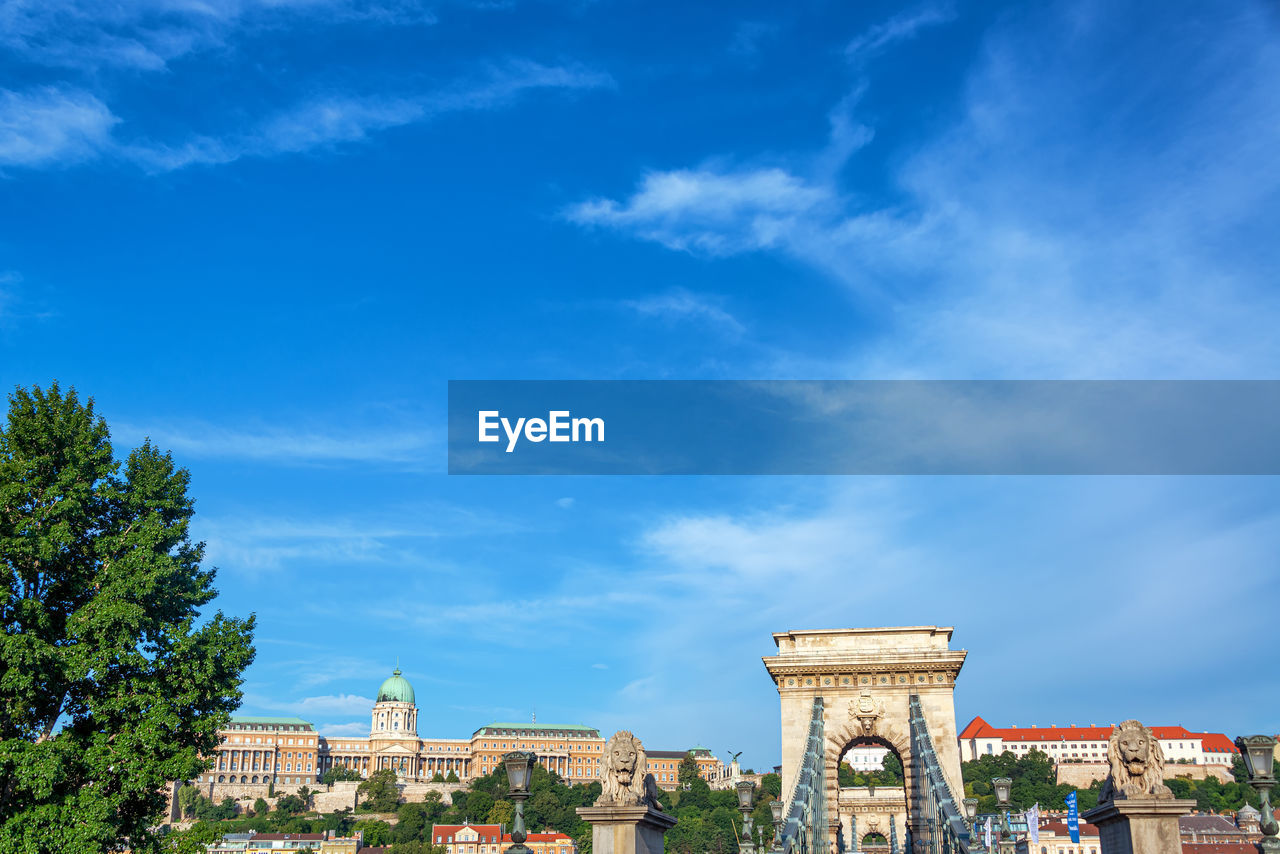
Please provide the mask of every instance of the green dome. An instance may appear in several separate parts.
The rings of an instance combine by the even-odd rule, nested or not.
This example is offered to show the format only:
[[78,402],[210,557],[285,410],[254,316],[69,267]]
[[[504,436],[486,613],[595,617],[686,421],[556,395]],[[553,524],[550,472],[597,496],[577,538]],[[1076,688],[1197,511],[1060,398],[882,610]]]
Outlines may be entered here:
[[378,692],[376,702],[390,701],[416,704],[414,690],[410,683],[402,677],[398,667],[393,671],[393,675],[383,682]]

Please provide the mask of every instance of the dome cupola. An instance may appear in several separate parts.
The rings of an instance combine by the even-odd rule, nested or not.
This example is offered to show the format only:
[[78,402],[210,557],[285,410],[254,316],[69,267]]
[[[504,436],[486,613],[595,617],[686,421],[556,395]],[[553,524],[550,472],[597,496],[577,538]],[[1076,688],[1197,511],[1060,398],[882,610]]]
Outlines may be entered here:
[[400,669],[396,666],[393,675],[384,681],[379,689],[375,702],[398,702],[407,703],[412,705],[416,704],[414,690],[410,683],[402,677]]

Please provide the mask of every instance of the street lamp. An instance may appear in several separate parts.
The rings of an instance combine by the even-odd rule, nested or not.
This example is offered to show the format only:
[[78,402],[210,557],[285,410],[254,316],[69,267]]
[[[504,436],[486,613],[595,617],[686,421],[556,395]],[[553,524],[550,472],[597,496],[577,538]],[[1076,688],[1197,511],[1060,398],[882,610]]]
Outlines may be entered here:
[[1002,820],[1000,829],[998,849],[1003,854],[1014,851],[1014,845],[1011,835],[1011,829],[1009,819],[1008,804],[1012,782],[1011,778],[1001,777],[992,779],[992,784],[996,794],[997,800],[1002,811]]
[[1241,753],[1249,776],[1249,782],[1259,793],[1261,804],[1261,815],[1260,828],[1263,834],[1260,846],[1264,854],[1280,854],[1280,823],[1277,823],[1268,793],[1277,782],[1273,772],[1274,754],[1276,739],[1265,734],[1235,738],[1235,744]]
[[970,831],[970,849],[974,848],[977,831],[976,826],[976,820],[978,805],[978,799],[970,797],[963,799],[963,803],[966,817]]
[[770,805],[774,826],[774,844],[780,842],[782,835],[782,821],[784,805],[780,798],[772,801]]
[[740,843],[740,851],[744,854],[754,854],[753,829],[750,813],[751,813],[755,783],[749,780],[742,780],[735,785],[738,801],[738,807],[743,816],[742,833],[742,839]]
[[511,835],[513,844],[506,849],[506,854],[533,854],[532,850],[523,844],[527,838],[523,812],[524,801],[528,798],[533,768],[537,761],[537,755],[532,752],[513,751],[504,755],[503,760],[508,779],[511,797],[515,804],[515,813]]

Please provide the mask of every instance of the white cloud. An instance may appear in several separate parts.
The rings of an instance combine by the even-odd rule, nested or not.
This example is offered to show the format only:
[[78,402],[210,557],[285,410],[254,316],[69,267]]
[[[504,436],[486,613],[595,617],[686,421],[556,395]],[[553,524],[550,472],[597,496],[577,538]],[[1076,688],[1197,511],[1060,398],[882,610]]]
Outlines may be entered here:
[[565,216],[575,223],[624,229],[671,248],[722,256],[784,245],[801,218],[829,205],[836,199],[829,187],[815,186],[779,168],[763,168],[725,173],[704,169],[650,173],[642,179],[639,189],[625,202],[599,198],[577,204],[565,211]]
[[[1275,200],[1280,189],[1280,91],[1280,51],[1259,4],[1215,23],[1215,37],[1207,47],[1159,29],[1183,24],[1176,13],[1153,22],[1066,3],[1055,11],[1026,11],[995,28],[968,79],[956,123],[898,157],[895,203],[877,208],[840,176],[870,134],[852,115],[867,80],[860,79],[833,112],[826,148],[756,170],[706,167],[649,173],[626,199],[593,198],[566,211],[580,225],[606,227],[674,249],[716,256],[768,251],[793,259],[848,287],[865,323],[849,351],[808,366],[829,375],[864,377],[1226,378],[1271,376],[1280,362],[1280,340],[1270,332],[1280,311],[1272,276],[1280,251],[1262,236],[1280,228]],[[946,11],[926,10],[897,18],[855,39],[856,53],[880,49],[946,17]],[[1046,55],[1038,46],[1061,40],[1061,49]],[[775,364],[805,364],[804,357],[789,356]]]
[[734,336],[743,335],[745,328],[741,322],[721,306],[722,300],[704,295],[695,294],[683,289],[676,289],[667,293],[634,300],[624,300],[621,305],[641,316],[658,319],[668,322],[693,321],[702,323]]
[[129,444],[139,444],[148,436],[155,445],[181,456],[206,458],[261,460],[287,464],[361,463],[378,464],[406,464],[416,468],[424,466],[427,457],[439,449],[439,439],[426,431],[379,431],[319,432],[282,430],[271,428],[245,429],[200,422],[172,425],[150,425],[146,428],[123,421],[114,430],[118,438]]
[[513,526],[495,517],[455,506],[433,503],[428,505],[382,508],[376,517],[355,515],[327,518],[313,515],[305,519],[277,516],[198,516],[194,524],[198,537],[206,543],[206,563],[242,573],[282,570],[317,564],[354,566],[371,565],[414,566],[421,572],[442,572],[448,568],[426,551],[426,545],[437,539],[512,532]]
[[903,12],[880,24],[875,25],[849,42],[845,50],[846,57],[861,63],[893,43],[911,38],[923,28],[948,23],[955,19],[955,12],[950,4],[938,6],[928,6]]
[[574,505],[575,499],[571,497],[563,497],[556,500],[556,505],[562,509],[569,509]]
[[436,19],[425,5],[415,0],[203,0],[131,0],[125,3],[107,3],[94,0],[17,0],[0,5],[0,47],[25,60],[42,65],[90,71],[105,68],[125,68],[137,71],[161,71],[181,56],[226,47],[238,33],[290,24],[300,19],[333,24],[359,22],[399,26],[432,24]]
[[102,101],[87,92],[53,87],[45,87],[22,92],[0,89],[0,166],[40,167],[72,163],[94,158],[110,145],[112,128],[119,121]]
[[123,138],[112,130],[119,121],[101,101],[87,93],[53,89],[22,93],[0,91],[0,163],[34,168],[74,163],[98,157],[109,157],[138,165],[149,172],[167,172],[195,165],[218,165],[249,157],[275,157],[362,142],[379,131],[423,122],[444,113],[498,109],[526,92],[537,90],[583,90],[614,85],[607,74],[576,66],[549,66],[525,60],[514,60],[490,67],[478,77],[454,83],[432,92],[399,95],[332,93],[312,98],[267,116],[245,131],[218,136],[196,135],[174,141]]

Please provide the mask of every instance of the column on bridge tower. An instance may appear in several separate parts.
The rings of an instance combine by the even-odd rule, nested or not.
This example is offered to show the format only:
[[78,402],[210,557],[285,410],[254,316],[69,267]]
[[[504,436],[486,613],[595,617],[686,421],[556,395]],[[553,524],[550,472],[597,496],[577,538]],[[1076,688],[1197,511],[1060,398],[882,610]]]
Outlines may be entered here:
[[850,843],[849,850],[857,853],[859,844],[856,813],[850,816]]
[[890,850],[891,854],[899,854],[898,840],[895,817],[892,813],[889,817],[890,841]]

